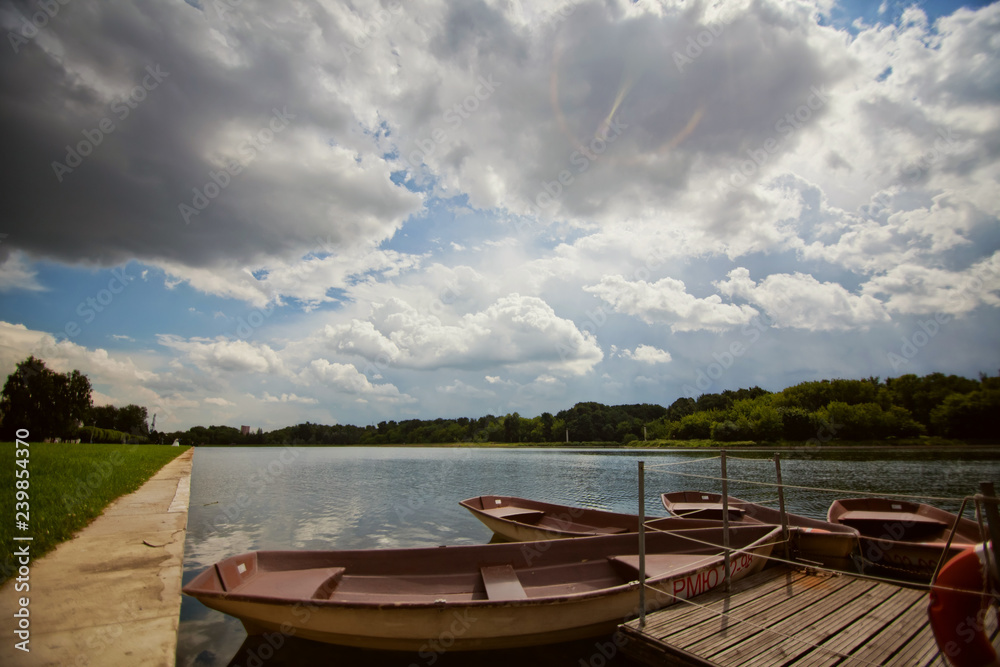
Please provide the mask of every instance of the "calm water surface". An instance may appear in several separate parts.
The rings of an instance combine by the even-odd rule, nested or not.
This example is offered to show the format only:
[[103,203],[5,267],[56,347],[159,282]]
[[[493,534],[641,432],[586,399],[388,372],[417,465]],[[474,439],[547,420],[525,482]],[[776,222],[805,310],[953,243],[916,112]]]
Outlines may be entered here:
[[[637,512],[637,461],[646,461],[646,507],[649,514],[664,514],[657,494],[688,489],[721,492],[719,480],[692,476],[719,477],[720,461],[708,452],[547,449],[377,448],[198,448],[194,460],[183,579],[185,584],[203,569],[228,556],[252,550],[281,549],[358,549],[487,543],[492,533],[457,503],[464,498],[486,494],[511,495],[569,505],[632,513]],[[177,658],[178,666],[243,666],[312,664],[413,666],[530,663],[543,658],[546,664],[583,665],[601,663],[598,642],[591,640],[549,648],[484,654],[426,655],[353,651],[292,639],[277,652],[248,639],[240,623],[185,596],[182,605]],[[886,450],[783,451],[781,465],[784,484],[854,491],[859,495],[890,493],[957,498],[977,492],[979,481],[1000,482],[1000,451],[946,452]],[[731,453],[728,464],[730,494],[752,502],[777,506],[776,489],[731,480],[775,482],[775,468],[767,453]],[[844,493],[785,489],[788,511],[823,518],[831,501]],[[932,501],[936,505],[956,512],[959,502]]]

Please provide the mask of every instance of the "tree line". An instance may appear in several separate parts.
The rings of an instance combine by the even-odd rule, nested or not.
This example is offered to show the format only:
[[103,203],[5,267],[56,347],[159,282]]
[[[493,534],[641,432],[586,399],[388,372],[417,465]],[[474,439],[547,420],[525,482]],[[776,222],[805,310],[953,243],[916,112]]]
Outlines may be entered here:
[[939,373],[920,376],[911,374],[894,378],[838,379],[803,382],[775,393],[756,387],[678,398],[667,407],[656,404],[607,405],[585,401],[554,414],[547,412],[535,417],[522,417],[518,412],[474,418],[389,420],[365,426],[303,423],[266,432],[259,428],[249,433],[228,425],[196,426],[185,431],[161,432],[150,429],[145,406],[93,406],[89,379],[77,370],[62,375],[45,367],[42,361],[30,356],[8,377],[0,397],[0,437],[11,440],[16,429],[27,428],[36,439],[57,438],[90,442],[128,442],[259,445],[372,445],[489,443],[593,443],[626,444],[640,440],[711,440],[721,442],[811,442],[883,440],[932,436],[964,440],[997,440],[990,420],[1000,409],[1000,378],[981,375],[978,380]]
[[55,440],[108,443],[150,443],[150,432],[147,408],[132,404],[120,408],[112,405],[94,407],[90,379],[77,370],[66,373],[60,373],[48,368],[42,360],[30,356],[17,365],[15,371],[9,375],[0,394],[0,436],[5,440],[13,440],[17,429],[28,429],[33,440]]
[[169,434],[187,444],[388,445],[446,443],[594,443],[623,444],[643,440],[712,440],[720,442],[816,442],[909,439],[928,435],[961,440],[997,440],[989,420],[1000,408],[1000,377],[969,378],[935,373],[924,376],[907,375],[882,381],[879,377],[807,381],[775,393],[756,387],[678,398],[668,408],[657,404],[607,405],[595,402],[581,402],[568,409],[527,418],[516,412],[475,418],[387,421],[365,426],[315,424],[308,422],[271,431],[245,434],[230,426],[196,427],[188,431]]

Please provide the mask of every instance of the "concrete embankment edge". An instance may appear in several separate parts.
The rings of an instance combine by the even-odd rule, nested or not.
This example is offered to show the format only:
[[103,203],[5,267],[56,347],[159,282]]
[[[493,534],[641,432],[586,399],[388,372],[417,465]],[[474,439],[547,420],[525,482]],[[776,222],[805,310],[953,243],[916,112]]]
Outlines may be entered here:
[[[15,591],[16,577],[0,588],[0,607],[4,612],[0,664],[36,667],[100,665],[126,665],[173,666],[175,661],[191,471],[194,453],[193,447],[167,464],[136,491],[114,501],[94,522],[39,560],[30,562],[30,591]],[[19,639],[12,633],[18,620],[12,617],[22,597],[30,598],[30,653],[15,648]]]

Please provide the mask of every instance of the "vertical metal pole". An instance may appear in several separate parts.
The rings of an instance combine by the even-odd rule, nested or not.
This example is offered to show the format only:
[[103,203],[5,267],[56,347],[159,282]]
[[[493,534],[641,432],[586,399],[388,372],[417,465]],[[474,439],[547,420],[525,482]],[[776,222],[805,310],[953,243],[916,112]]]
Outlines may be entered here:
[[780,462],[780,454],[775,452],[774,459],[776,469],[776,473],[778,493],[780,518],[782,530],[782,537],[784,544],[784,550],[785,560],[789,559],[789,530],[785,506],[783,491],[783,486]]
[[726,459],[726,451],[721,449],[722,504],[723,508],[723,530],[725,588],[727,592],[730,590],[731,580],[729,520],[728,486]]
[[645,521],[644,482],[644,461],[638,461],[638,501],[639,523],[638,529],[639,551],[639,595],[640,617],[640,629],[645,626],[646,601],[645,596],[645,534],[644,525]]
[[1000,513],[998,510],[997,500],[993,483],[989,482],[981,482],[980,486],[983,497],[984,495],[983,503],[990,535],[990,539],[993,547],[994,563],[997,573],[1000,573]]

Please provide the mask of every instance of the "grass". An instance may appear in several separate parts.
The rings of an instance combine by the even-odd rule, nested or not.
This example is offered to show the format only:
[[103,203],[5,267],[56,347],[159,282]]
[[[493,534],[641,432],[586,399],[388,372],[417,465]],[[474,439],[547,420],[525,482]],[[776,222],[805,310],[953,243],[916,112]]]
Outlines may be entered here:
[[15,503],[15,471],[23,470],[16,462],[15,443],[0,443],[0,507],[3,511],[0,519],[0,585],[15,574],[17,564],[13,554],[16,547],[26,543],[13,541],[14,535],[34,537],[30,548],[32,561],[39,558],[95,519],[113,500],[136,490],[165,465],[188,448],[150,445],[71,444],[61,443],[31,443],[29,449],[28,476],[29,530],[16,530]]

